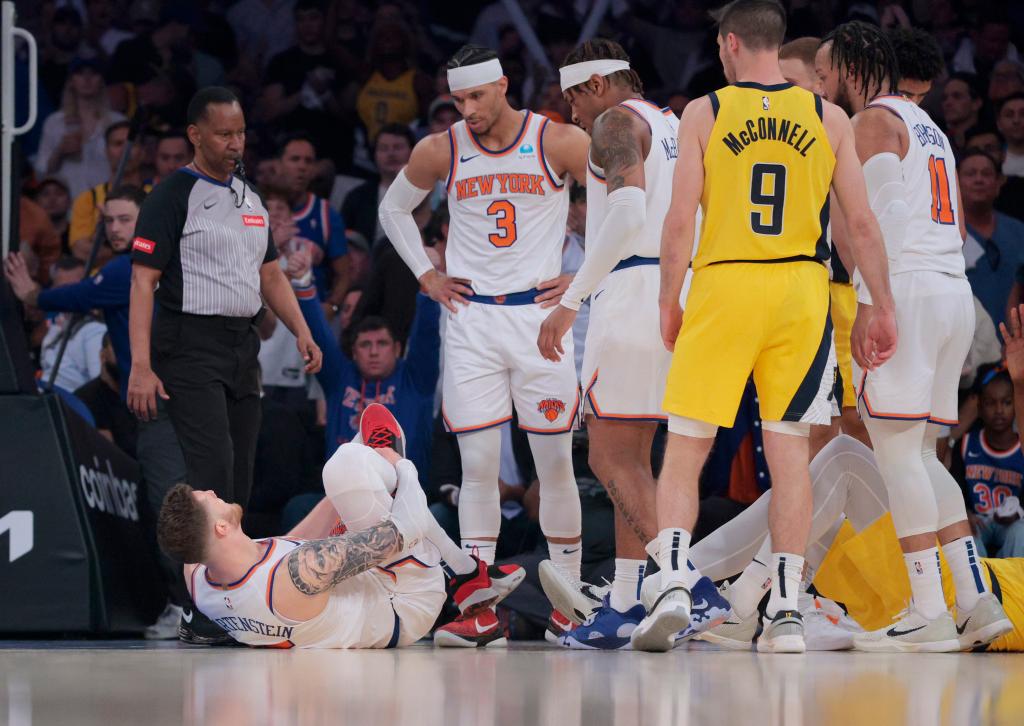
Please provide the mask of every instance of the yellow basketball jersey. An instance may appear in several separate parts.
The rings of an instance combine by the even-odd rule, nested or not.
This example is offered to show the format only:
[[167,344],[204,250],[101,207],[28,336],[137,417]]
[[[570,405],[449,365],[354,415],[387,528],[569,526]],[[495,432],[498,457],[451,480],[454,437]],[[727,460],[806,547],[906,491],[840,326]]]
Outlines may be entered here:
[[704,214],[699,249],[693,264],[695,270],[717,262],[746,261],[774,261],[792,258],[829,259],[827,235],[829,193],[835,160],[822,120],[822,101],[817,95],[787,83],[774,85],[738,83],[709,94],[715,119],[703,162],[705,178],[701,203]]
[[379,72],[375,71],[357,95],[357,109],[359,116],[366,128],[371,141],[375,140],[381,128],[390,123],[408,124],[415,120],[419,112],[419,107],[414,85],[415,71],[411,68],[392,80],[388,80]]

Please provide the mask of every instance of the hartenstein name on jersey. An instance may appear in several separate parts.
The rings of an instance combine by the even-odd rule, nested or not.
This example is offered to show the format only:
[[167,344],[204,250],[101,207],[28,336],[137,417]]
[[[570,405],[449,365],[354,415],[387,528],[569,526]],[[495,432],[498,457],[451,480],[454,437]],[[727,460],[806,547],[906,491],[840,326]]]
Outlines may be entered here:
[[946,149],[944,136],[935,128],[924,124],[918,123],[911,127],[922,147],[931,144],[939,147],[944,150]]
[[214,622],[226,631],[245,632],[250,632],[270,637],[278,637],[284,639],[290,639],[294,628],[290,626],[272,625],[250,618],[235,616],[229,616],[221,618],[217,618]]
[[808,151],[818,139],[815,135],[807,138],[811,131],[805,128],[799,123],[795,123],[788,119],[780,119],[773,117],[760,117],[755,120],[748,119],[743,130],[728,133],[721,138],[723,142],[737,157],[747,147],[757,141],[765,140],[780,141],[791,146],[802,156],[806,157]]
[[500,173],[483,175],[455,181],[456,195],[459,201],[469,198],[494,194],[532,194],[542,196],[547,195],[543,185],[544,176],[536,174],[510,173]]

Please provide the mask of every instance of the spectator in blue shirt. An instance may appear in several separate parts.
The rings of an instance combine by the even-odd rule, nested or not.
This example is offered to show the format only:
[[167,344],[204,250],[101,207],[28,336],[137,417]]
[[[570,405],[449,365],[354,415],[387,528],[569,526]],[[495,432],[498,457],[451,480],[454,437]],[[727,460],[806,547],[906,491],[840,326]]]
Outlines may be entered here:
[[406,439],[406,455],[422,473],[428,471],[435,391],[440,370],[439,305],[422,294],[417,295],[415,317],[408,343],[408,354],[402,359],[402,346],[386,320],[375,316],[364,318],[348,333],[353,346],[351,358],[343,352],[318,302],[308,269],[309,255],[300,251],[293,255],[288,269],[304,316],[316,342],[323,352],[323,367],[317,375],[327,404],[326,457],[330,457],[339,445],[352,440],[358,431],[359,418],[366,405],[375,402],[385,405],[396,417],[403,429]]
[[968,236],[964,249],[968,277],[974,294],[991,317],[997,328],[1004,321],[1008,303],[1016,277],[1024,262],[1024,224],[1013,218],[996,211],[994,205],[1003,181],[1002,174],[995,159],[981,151],[971,150],[966,152],[958,162],[958,173]]
[[5,272],[14,292],[24,304],[37,307],[47,312],[70,312],[87,313],[95,309],[102,310],[116,357],[122,399],[124,399],[131,365],[128,325],[131,269],[130,251],[139,210],[145,194],[139,187],[124,185],[108,194],[103,210],[107,241],[115,256],[94,275],[74,284],[42,290],[30,277],[21,253],[12,253],[6,261]]
[[314,195],[309,189],[314,177],[317,158],[315,146],[306,136],[296,135],[288,138],[280,147],[277,184],[287,193],[292,210],[292,219],[297,229],[297,236],[312,241],[316,248],[313,264],[313,274],[318,297],[329,320],[333,321],[339,311],[351,282],[347,243],[344,224],[341,215],[331,207],[327,200]]

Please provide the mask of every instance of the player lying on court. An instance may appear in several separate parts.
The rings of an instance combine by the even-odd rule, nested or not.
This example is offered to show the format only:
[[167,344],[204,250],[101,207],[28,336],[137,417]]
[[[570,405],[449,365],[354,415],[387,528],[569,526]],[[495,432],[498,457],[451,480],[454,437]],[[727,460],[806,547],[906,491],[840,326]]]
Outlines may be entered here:
[[[388,648],[409,645],[429,633],[446,599],[445,574],[436,563],[438,550],[452,544],[430,513],[413,464],[401,456],[405,440],[396,420],[384,406],[373,403],[364,410],[360,423],[360,436],[369,446],[353,442],[342,445],[325,465],[323,473],[326,498],[286,536],[254,540],[241,531],[241,507],[221,501],[212,491],[195,491],[183,483],[170,490],[159,513],[158,540],[165,553],[185,564],[185,578],[197,608],[243,645],[284,648]],[[504,597],[522,580],[523,570],[517,568],[505,578],[491,577],[488,588],[474,588],[475,607],[487,608]],[[340,517],[348,530],[339,536],[328,536]]]

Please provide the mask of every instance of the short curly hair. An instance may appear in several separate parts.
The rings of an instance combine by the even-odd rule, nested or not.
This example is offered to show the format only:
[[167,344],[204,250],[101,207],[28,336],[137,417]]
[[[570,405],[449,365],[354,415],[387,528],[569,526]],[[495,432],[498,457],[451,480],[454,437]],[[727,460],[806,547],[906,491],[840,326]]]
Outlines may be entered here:
[[890,29],[887,33],[896,55],[900,77],[919,81],[932,82],[941,75],[945,68],[945,63],[940,46],[933,36],[920,28],[900,28]]
[[193,488],[185,483],[178,483],[167,492],[158,515],[157,528],[157,540],[162,551],[171,559],[183,563],[190,564],[201,563],[206,556],[208,533],[208,518],[206,512],[193,495]]

